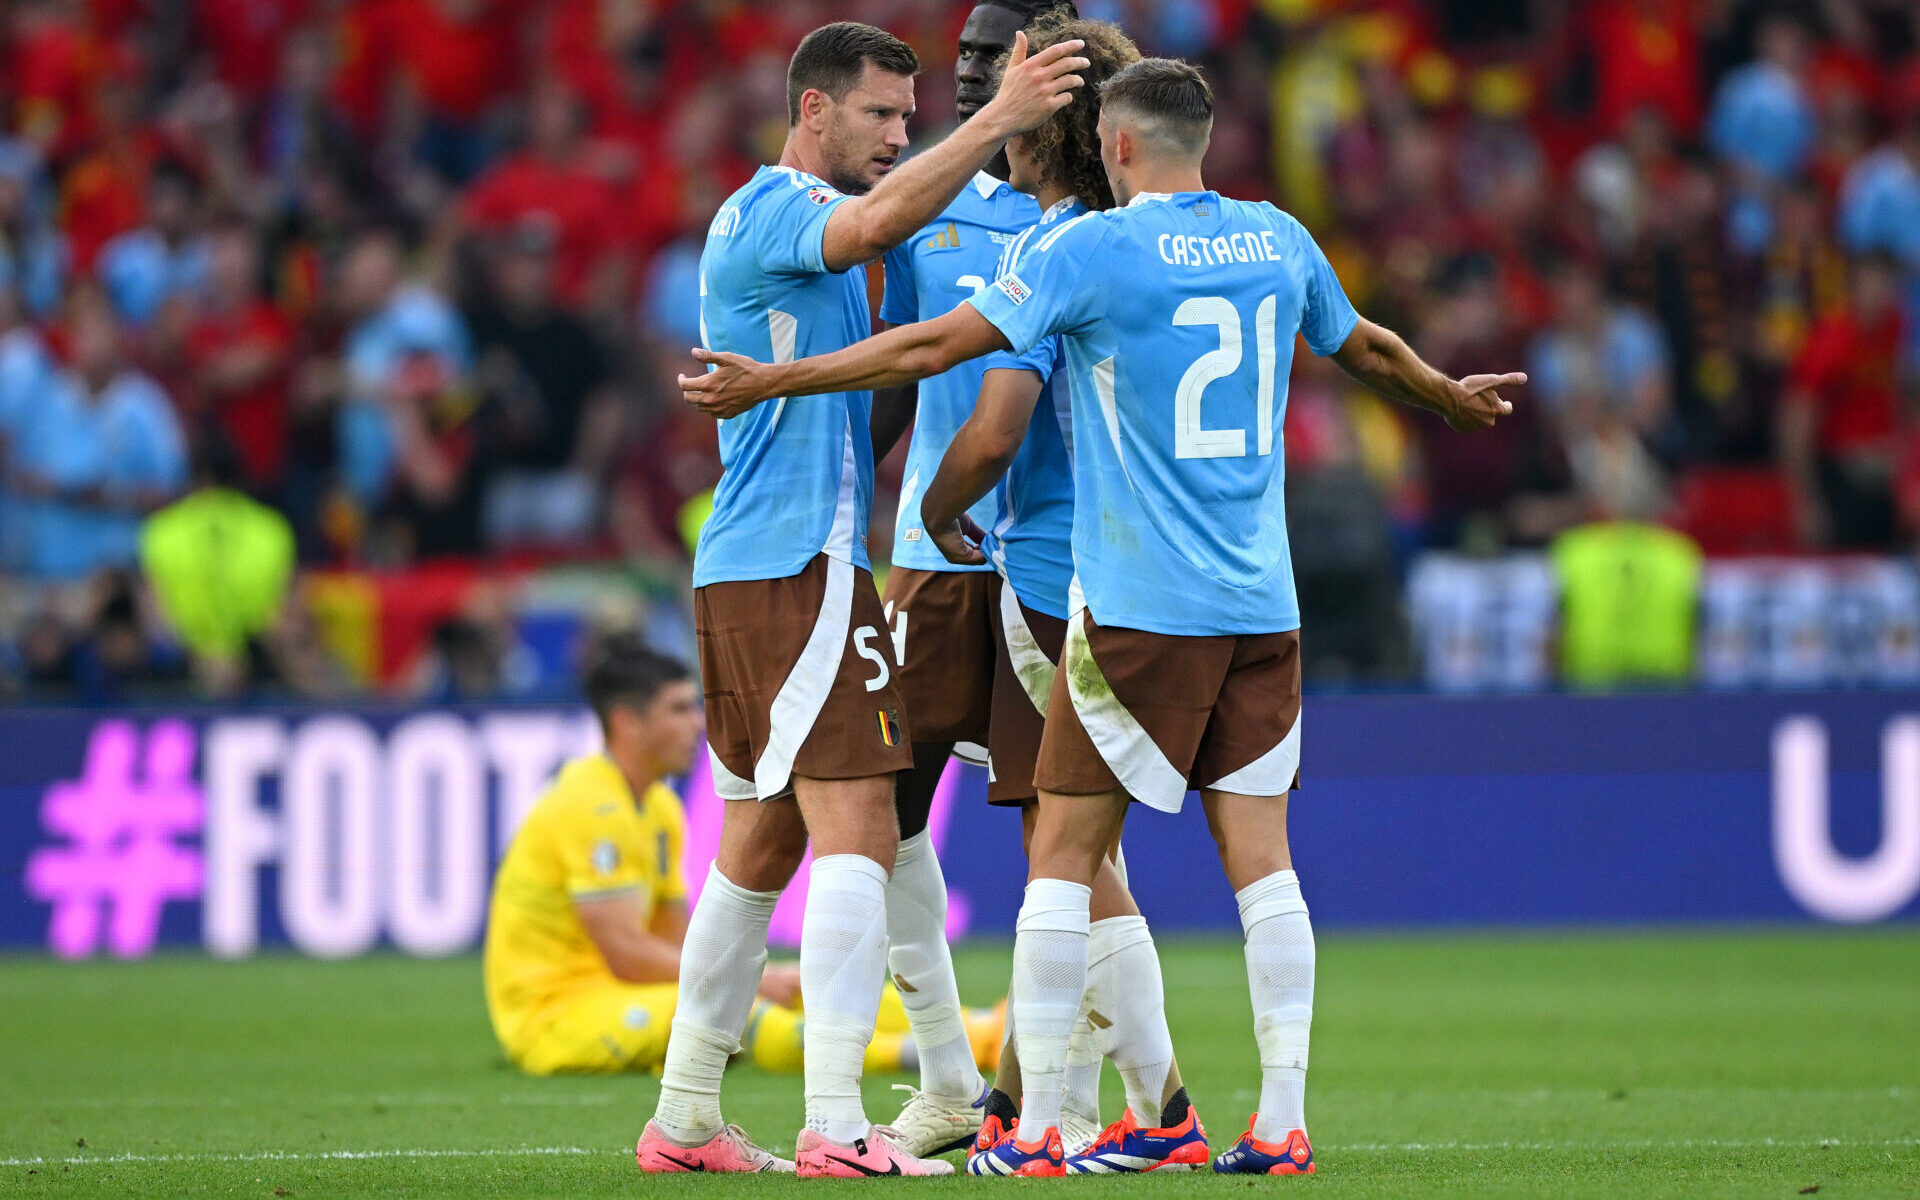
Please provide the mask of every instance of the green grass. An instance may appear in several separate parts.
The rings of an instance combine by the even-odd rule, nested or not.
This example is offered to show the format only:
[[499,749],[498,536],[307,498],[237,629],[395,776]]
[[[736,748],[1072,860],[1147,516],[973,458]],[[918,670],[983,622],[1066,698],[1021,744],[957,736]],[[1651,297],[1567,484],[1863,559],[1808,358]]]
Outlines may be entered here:
[[[1323,937],[1309,1107],[1321,1172],[1311,1181],[1174,1176],[1112,1181],[933,1181],[905,1184],[925,1195],[1002,1188],[1089,1188],[1214,1195],[1251,1186],[1304,1187],[1321,1196],[1541,1195],[1791,1197],[1816,1184],[1824,1197],[1920,1196],[1920,931],[1550,936]],[[486,1032],[477,960],[320,963],[279,956],[228,964],[189,956],[77,967],[17,956],[0,962],[0,1196],[772,1196],[793,1181],[638,1178],[629,1150],[658,1090],[652,1078],[528,1080],[504,1065]],[[1237,945],[1167,939],[1162,946],[1172,1027],[1193,1097],[1219,1144],[1237,1135],[1256,1096],[1258,1072]],[[800,1120],[800,1080],[739,1069],[728,1075],[726,1112],[768,1143],[790,1148]],[[1005,983],[1006,947],[970,945],[959,953],[969,999],[986,999]],[[869,1113],[883,1119],[896,1111],[891,1079],[868,1082]],[[806,1184],[813,1191],[886,1184]],[[1120,1104],[1109,1074],[1109,1113]]]

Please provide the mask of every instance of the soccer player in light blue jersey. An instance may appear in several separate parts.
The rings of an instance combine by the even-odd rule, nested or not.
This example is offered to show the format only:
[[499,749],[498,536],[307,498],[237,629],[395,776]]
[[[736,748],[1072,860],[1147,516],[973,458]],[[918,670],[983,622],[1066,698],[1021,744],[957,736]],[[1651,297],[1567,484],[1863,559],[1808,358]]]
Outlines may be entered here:
[[[694,558],[695,609],[714,780],[727,805],[716,861],[690,921],[658,1109],[635,1150],[644,1171],[753,1172],[784,1169],[830,1177],[951,1173],[951,1164],[915,1157],[866,1120],[859,1091],[863,1052],[873,1033],[887,953],[886,887],[899,839],[893,804],[894,774],[911,764],[879,599],[869,575],[865,541],[873,488],[866,390],[788,398],[725,422],[719,436],[724,473]],[[779,166],[764,168],[715,215],[700,265],[702,338],[708,347],[783,359],[841,349],[869,333],[863,265],[878,258],[944,209],[1013,134],[1038,124],[1067,101],[1084,63],[1067,42],[1029,58],[1020,38],[995,98],[941,145],[898,169],[918,61],[907,45],[875,27],[842,22],[813,31],[797,49],[787,75],[790,134]],[[806,1119],[793,1164],[773,1157],[723,1121],[718,1103],[722,1074],[751,1010],[772,909],[811,840],[814,856],[801,944]]]
[[[977,403],[948,448],[920,505],[926,530],[941,534],[940,551],[952,562],[992,565],[995,670],[988,743],[992,765],[989,802],[1022,807],[1023,832],[1030,837],[1036,813],[1034,775],[1051,685],[1067,629],[1073,510],[1070,447],[1073,439],[1066,373],[1059,364],[1059,338],[1054,335],[1020,356],[1001,351],[975,361],[984,371]],[[968,1171],[977,1174],[1031,1173],[1060,1166],[1068,1173],[1128,1173],[1206,1161],[1205,1130],[1183,1090],[1164,1013],[1164,996],[1152,935],[1132,898],[1117,850],[1092,883],[1086,996],[1069,1040],[1059,1141],[1026,1146],[1014,1139],[1021,1093],[1017,1052],[1003,1054]],[[1083,41],[1088,85],[1067,108],[1007,146],[1011,184],[1035,195],[1045,215],[1011,245],[1001,267],[1017,266],[1024,247],[1085,212],[1110,210],[1115,202],[1100,158],[1098,86],[1141,57],[1132,42],[1112,24],[1053,16],[1028,27],[1031,48],[1067,38]],[[1113,1061],[1126,1090],[1127,1115],[1103,1132],[1098,1115],[1098,1073],[1102,1053]],[[959,537],[959,518],[990,492],[991,511],[978,550]]]
[[1057,333],[1070,380],[1076,493],[1070,623],[1035,776],[1040,799],[1030,879],[1016,934],[1012,1013],[1026,1094],[1017,1138],[1030,1145],[1057,1128],[1065,1047],[1084,987],[1091,883],[1132,799],[1171,813],[1196,786],[1239,903],[1262,1070],[1261,1102],[1245,1135],[1212,1163],[1222,1173],[1311,1173],[1314,1163],[1304,1121],[1304,1092],[1314,973],[1313,938],[1285,832],[1286,802],[1300,762],[1298,615],[1286,542],[1280,435],[1294,335],[1378,392],[1438,414],[1457,430],[1486,428],[1512,409],[1497,389],[1526,382],[1518,372],[1450,379],[1423,363],[1396,335],[1356,315],[1320,249],[1296,221],[1268,205],[1235,201],[1205,189],[1199,172],[1212,123],[1212,93],[1193,67],[1153,58],[1122,71],[1102,88],[1101,148],[1119,209],[1080,217],[1036,238],[1013,271],[944,318],[898,329],[818,362],[771,366],[729,358],[717,373],[681,383],[691,402],[721,412],[820,387],[891,386],[999,348],[1022,352]]
[[[983,763],[994,667],[990,567],[952,564],[927,539],[919,521],[920,500],[955,431],[973,408],[984,366],[970,361],[910,387],[875,394],[871,424],[874,459],[884,459],[909,423],[913,426],[883,600],[900,697],[913,746],[914,768],[897,777],[895,801],[902,836],[888,888],[888,962],[920,1048],[921,1085],[891,1124],[910,1153],[927,1155],[970,1143],[983,1125],[983,1088],[962,1022],[962,1009],[945,930],[946,885],[927,831],[932,801],[951,754]],[[886,255],[882,325],[908,324],[945,313],[995,278],[1000,257],[1016,235],[1039,219],[1034,198],[1008,185],[1004,157],[996,156],[932,221]],[[1067,0],[992,0],[974,6],[959,34],[954,72],[957,116],[966,122],[992,98],[998,66],[1020,31],[1048,10],[1073,11]],[[981,521],[992,504],[976,505]]]

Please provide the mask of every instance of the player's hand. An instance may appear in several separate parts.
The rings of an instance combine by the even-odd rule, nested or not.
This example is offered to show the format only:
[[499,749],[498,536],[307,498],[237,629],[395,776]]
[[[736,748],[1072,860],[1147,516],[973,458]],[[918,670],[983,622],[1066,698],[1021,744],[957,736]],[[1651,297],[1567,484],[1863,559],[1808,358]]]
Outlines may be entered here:
[[996,96],[973,119],[987,118],[995,131],[1007,137],[1033,129],[1071,101],[1073,90],[1083,85],[1084,80],[1077,72],[1090,66],[1090,60],[1075,55],[1086,43],[1076,38],[1055,44],[1029,59],[1025,32],[1018,32]]
[[770,366],[741,355],[694,348],[691,353],[695,360],[715,366],[713,371],[695,376],[679,375],[677,379],[685,400],[702,411],[722,419],[739,415],[774,393],[767,389]]
[[764,968],[757,994],[775,1005],[788,1008],[799,1007],[801,993],[800,984],[800,974],[798,968],[790,965],[770,963]]
[[1452,429],[1461,432],[1472,432],[1492,427],[1499,418],[1512,413],[1512,404],[1499,396],[1496,388],[1523,385],[1529,380],[1524,372],[1502,374],[1473,375],[1459,380],[1445,419]]
[[963,512],[959,517],[946,523],[944,527],[926,526],[928,535],[945,558],[951,563],[968,566],[985,565],[988,561],[980,548],[985,533],[970,516]]

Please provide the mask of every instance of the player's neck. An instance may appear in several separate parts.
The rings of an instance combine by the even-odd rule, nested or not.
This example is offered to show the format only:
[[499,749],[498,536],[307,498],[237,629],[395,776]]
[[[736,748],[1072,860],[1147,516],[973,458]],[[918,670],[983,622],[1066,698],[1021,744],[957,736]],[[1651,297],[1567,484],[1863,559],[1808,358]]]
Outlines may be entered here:
[[790,133],[779,160],[779,166],[797,169],[821,179],[827,179],[825,158],[820,154],[818,141],[802,127],[795,127]]
[[622,776],[636,801],[640,800],[660,777],[652,765],[633,754],[620,755],[609,749],[606,755]]
[[1045,183],[1040,186],[1035,195],[1036,202],[1043,213],[1050,211],[1062,201],[1072,197],[1074,193],[1069,189],[1059,184]]
[[1172,194],[1207,190],[1198,167],[1181,165],[1146,169],[1132,175],[1126,180],[1129,200],[1143,194]]

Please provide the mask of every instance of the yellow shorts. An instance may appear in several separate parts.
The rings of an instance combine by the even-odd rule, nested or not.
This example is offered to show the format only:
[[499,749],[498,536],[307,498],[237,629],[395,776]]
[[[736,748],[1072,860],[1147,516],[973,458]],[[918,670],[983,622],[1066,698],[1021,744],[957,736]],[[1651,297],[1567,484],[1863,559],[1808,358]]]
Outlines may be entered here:
[[581,994],[563,1005],[531,1031],[522,1046],[509,1048],[509,1057],[527,1073],[541,1076],[568,1073],[611,1073],[658,1070],[663,1063],[677,1000],[677,983],[635,984],[616,983]]

